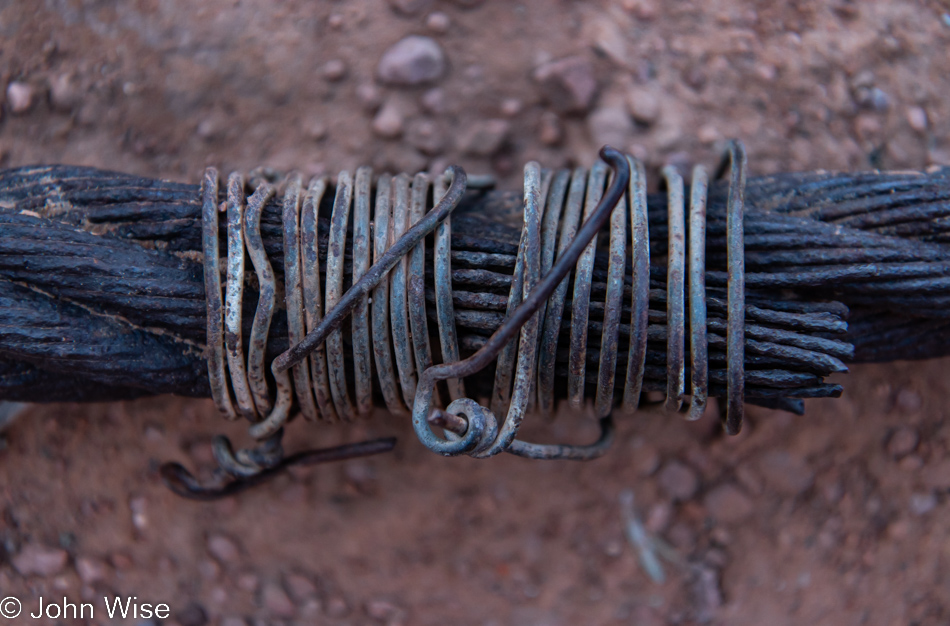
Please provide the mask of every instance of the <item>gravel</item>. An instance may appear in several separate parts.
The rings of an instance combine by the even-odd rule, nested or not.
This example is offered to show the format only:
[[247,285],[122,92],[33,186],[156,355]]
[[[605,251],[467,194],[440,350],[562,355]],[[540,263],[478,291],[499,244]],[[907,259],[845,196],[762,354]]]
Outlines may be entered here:
[[27,544],[11,560],[14,568],[23,576],[37,575],[42,576],[51,576],[61,573],[66,567],[69,556],[66,551],[58,548],[53,548],[39,544]]
[[13,81],[8,84],[6,91],[6,98],[11,112],[15,114],[23,114],[28,112],[32,109],[35,99],[35,90],[33,86],[27,83],[18,81]]
[[554,109],[562,113],[586,113],[592,105],[597,89],[597,84],[592,64],[581,56],[571,56],[543,64],[534,71],[533,76],[538,85],[542,95]]
[[412,87],[434,82],[441,78],[446,68],[445,56],[440,45],[433,38],[416,35],[412,35],[401,40],[388,49],[382,56],[377,67],[377,76],[382,83],[398,87]]
[[674,460],[668,462],[661,468],[657,478],[660,486],[667,495],[675,501],[685,501],[691,499],[697,492],[699,485],[699,480],[695,471],[688,466],[678,461]]
[[748,518],[754,512],[755,507],[751,499],[737,486],[731,483],[725,483],[714,488],[704,497],[704,504],[710,516],[722,523],[733,524],[741,522]]

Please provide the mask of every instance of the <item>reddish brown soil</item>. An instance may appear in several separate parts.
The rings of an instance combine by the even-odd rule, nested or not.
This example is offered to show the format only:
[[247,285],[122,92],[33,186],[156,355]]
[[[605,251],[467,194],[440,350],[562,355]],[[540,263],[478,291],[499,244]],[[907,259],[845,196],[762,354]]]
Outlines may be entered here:
[[[96,623],[106,623],[100,596],[110,592],[171,605],[174,623],[235,625],[248,623],[553,625],[584,624],[942,624],[950,622],[950,423],[945,405],[950,392],[945,361],[854,367],[841,399],[808,402],[805,417],[753,409],[742,435],[723,439],[711,417],[695,425],[651,410],[620,421],[618,443],[605,459],[585,464],[531,462],[507,456],[486,461],[438,458],[418,445],[408,425],[383,414],[349,428],[293,424],[288,449],[394,434],[401,440],[395,455],[293,472],[256,491],[212,505],[183,501],[162,488],[156,467],[168,458],[207,470],[211,435],[223,431],[242,441],[241,427],[222,423],[210,402],[164,398],[107,405],[37,405],[5,435],[9,447],[1,453],[0,596],[17,596],[32,611],[38,598],[96,599]],[[247,170],[260,165],[310,174],[367,164],[406,169],[458,161],[474,173],[493,172],[515,189],[523,162],[535,158],[547,166],[592,163],[598,138],[607,135],[651,164],[713,162],[726,136],[746,141],[753,173],[808,169],[920,168],[950,162],[950,8],[935,1],[663,3],[656,0],[609,2],[397,2],[423,6],[417,15],[398,15],[383,1],[323,2],[240,0],[59,1],[0,3],[0,86],[21,82],[34,92],[27,110],[16,113],[9,92],[0,123],[0,164],[75,163],[196,182],[204,165]],[[412,33],[430,35],[444,47],[449,71],[436,92],[373,86],[376,65],[385,48]],[[542,127],[554,120],[531,73],[541,62],[571,55],[587,59],[599,90],[589,114],[560,115],[561,141]],[[618,496],[628,488],[649,531],[670,543],[678,556],[661,585],[650,580],[624,536]],[[464,155],[464,130],[490,118],[509,122],[502,145],[489,156]],[[552,423],[534,419],[526,435],[549,440],[592,437],[592,422],[566,412]],[[386,101],[401,112],[403,137],[386,141],[373,133],[367,95]],[[426,157],[411,145],[410,127],[424,119],[443,144]],[[633,99],[640,122],[604,129],[602,122]],[[332,60],[343,60],[345,75],[326,77]]]

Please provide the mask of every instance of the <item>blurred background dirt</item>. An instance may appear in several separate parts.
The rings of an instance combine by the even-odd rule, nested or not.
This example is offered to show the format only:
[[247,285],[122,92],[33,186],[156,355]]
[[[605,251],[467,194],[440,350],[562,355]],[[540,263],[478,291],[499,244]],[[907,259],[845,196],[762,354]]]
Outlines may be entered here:
[[[573,624],[942,624],[950,621],[950,441],[948,360],[853,367],[842,399],[807,401],[805,417],[751,408],[743,434],[724,439],[712,415],[695,425],[651,410],[620,422],[618,443],[606,458],[586,464],[532,462],[510,457],[482,461],[437,458],[417,444],[409,426],[383,414],[351,427],[291,426],[288,449],[394,434],[401,439],[396,454],[291,473],[256,491],[215,504],[186,503],[161,487],[156,468],[165,459],[208,470],[211,435],[223,431],[242,441],[241,429],[221,422],[210,401],[159,398],[127,403],[35,406],[7,433],[0,459],[0,595],[17,595],[30,607],[38,596],[79,601],[117,593],[172,606],[172,624],[450,624],[555,626]],[[506,188],[518,188],[522,164],[534,158],[549,167],[591,163],[600,144],[609,142],[646,160],[653,174],[664,164],[714,163],[727,136],[745,140],[753,174],[810,169],[920,168],[950,162],[950,6],[934,1],[659,1],[354,0],[350,1],[174,0],[0,0],[0,167],[68,162],[196,183],[205,165],[246,171],[259,166],[315,174],[363,165],[411,171],[458,161],[472,173],[494,173]],[[630,489],[647,531],[676,550],[662,584],[650,579],[625,537],[619,497]],[[592,437],[592,421],[566,412],[550,423],[535,419],[528,434],[549,440]]]

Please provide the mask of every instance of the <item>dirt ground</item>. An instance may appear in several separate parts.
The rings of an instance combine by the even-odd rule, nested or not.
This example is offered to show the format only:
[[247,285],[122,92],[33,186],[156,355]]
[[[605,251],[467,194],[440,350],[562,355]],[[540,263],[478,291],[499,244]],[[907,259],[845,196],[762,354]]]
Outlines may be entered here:
[[[742,435],[725,439],[710,418],[694,424],[651,410],[623,420],[610,455],[588,464],[531,462],[507,456],[486,461],[439,458],[418,445],[409,426],[383,414],[349,428],[296,424],[289,430],[289,450],[385,435],[400,437],[395,454],[293,472],[255,491],[211,505],[182,501],[162,487],[156,468],[166,459],[208,469],[211,435],[223,431],[242,441],[241,428],[221,421],[210,401],[159,398],[116,404],[35,406],[7,433],[0,457],[0,595],[21,598],[26,616],[39,600],[95,603],[94,623],[107,623],[101,597],[113,594],[171,606],[170,624],[451,624],[552,626],[574,624],[947,624],[950,620],[950,432],[948,361],[854,366],[841,399],[808,401],[805,417],[751,408]],[[714,162],[728,136],[745,140],[753,174],[810,169],[922,168],[950,162],[950,5],[919,0],[757,2],[625,0],[619,2],[379,0],[324,2],[248,0],[0,1],[0,79],[4,100],[0,128],[0,167],[69,162],[197,183],[205,165],[246,171],[259,166],[317,174],[365,164],[408,171],[457,161],[473,173],[494,173],[507,188],[518,188],[521,165],[533,158],[550,167],[591,163],[605,140],[646,159],[653,173],[665,163]],[[663,583],[651,579],[625,535],[620,495],[630,489],[648,534],[672,546]],[[444,67],[410,66],[407,74],[378,68],[389,47],[410,34],[430,37]],[[551,439],[592,437],[592,421],[564,413],[554,423],[534,419],[526,434]]]

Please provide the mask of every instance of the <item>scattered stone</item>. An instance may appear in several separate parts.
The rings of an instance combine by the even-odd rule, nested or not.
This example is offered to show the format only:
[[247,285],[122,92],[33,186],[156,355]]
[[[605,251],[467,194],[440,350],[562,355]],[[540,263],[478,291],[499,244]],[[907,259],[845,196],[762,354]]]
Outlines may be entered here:
[[244,572],[237,579],[237,585],[239,589],[249,593],[253,593],[257,591],[259,587],[259,577],[252,572]]
[[722,140],[722,136],[717,127],[713,124],[707,123],[700,127],[697,133],[697,137],[702,144],[711,145]]
[[508,118],[512,118],[518,115],[521,111],[523,107],[521,100],[514,98],[506,98],[501,104],[501,114]]
[[459,135],[458,147],[464,154],[481,157],[488,157],[498,152],[507,140],[511,125],[506,120],[498,119],[475,122]]
[[380,90],[374,83],[363,83],[356,87],[356,96],[365,110],[369,113],[375,113],[382,104],[383,98]]
[[814,481],[814,473],[803,459],[786,451],[777,450],[767,452],[761,456],[758,464],[760,472],[768,486],[783,495],[792,496],[797,496],[811,487]]
[[327,23],[329,27],[333,30],[341,30],[345,24],[345,19],[343,15],[339,13],[333,13],[329,15]]
[[207,548],[209,553],[220,562],[228,564],[236,563],[240,557],[240,551],[237,545],[233,540],[226,536],[221,534],[213,534],[208,537],[207,544]]
[[208,617],[206,612],[202,605],[192,602],[182,610],[176,613],[175,617],[182,626],[204,626],[209,623]]
[[400,14],[407,16],[412,16],[420,14],[430,8],[432,4],[432,0],[389,0],[389,4],[393,10]]
[[392,602],[382,599],[375,599],[367,602],[364,607],[367,615],[374,619],[391,625],[400,624],[405,621],[406,611]]
[[264,586],[261,595],[261,601],[263,605],[273,616],[281,618],[290,618],[294,616],[295,612],[295,607],[292,601],[284,589],[275,583],[269,583]]
[[401,108],[393,99],[388,99],[383,105],[374,118],[372,124],[373,131],[379,136],[386,139],[394,139],[399,137],[403,133],[404,118]]
[[298,611],[299,617],[306,623],[317,623],[316,618],[323,612],[323,606],[319,599],[315,598],[310,598],[302,603]]
[[432,114],[442,114],[445,110],[445,94],[443,89],[437,87],[427,90],[422,96],[420,103],[423,109]]
[[66,566],[68,559],[68,554],[64,549],[52,548],[37,544],[27,544],[12,559],[13,566],[23,576],[37,575],[42,576],[51,576],[61,573]]
[[918,493],[911,494],[909,501],[909,509],[916,515],[921,516],[926,514],[933,510],[937,505],[937,500],[934,492]]
[[107,579],[110,567],[102,560],[89,557],[79,557],[76,561],[76,569],[80,579],[86,586]]
[[698,477],[692,469],[679,461],[673,460],[665,464],[661,469],[657,478],[660,486],[673,501],[687,501],[695,495],[699,485]]
[[12,113],[17,114],[27,113],[33,107],[35,96],[35,90],[32,85],[24,82],[14,81],[8,84],[6,92],[6,98]]
[[895,401],[896,407],[905,413],[916,413],[921,409],[923,402],[921,396],[915,389],[904,387],[898,391]]
[[440,34],[444,34],[449,30],[451,23],[449,16],[443,12],[437,11],[428,15],[426,19],[426,27],[433,32]]
[[221,572],[221,567],[217,562],[211,559],[203,558],[198,562],[198,570],[200,574],[204,579],[212,582],[219,579]]
[[928,127],[928,117],[926,111],[922,108],[918,106],[909,107],[906,114],[908,123],[912,129],[918,132],[924,132]]
[[337,595],[333,595],[328,598],[326,602],[326,612],[329,617],[336,618],[340,618],[346,616],[350,610],[348,603],[344,597]]
[[51,79],[49,84],[50,94],[50,103],[54,109],[63,112],[69,112],[80,102],[81,96],[81,90],[75,75],[69,73],[65,73],[56,76]]
[[661,533],[668,527],[673,514],[673,509],[669,502],[662,501],[654,504],[650,509],[644,523],[645,528],[650,532],[656,534]]
[[146,530],[148,526],[147,505],[147,499],[143,496],[137,496],[130,499],[129,504],[133,526],[140,531]]
[[544,63],[536,69],[533,76],[544,96],[556,110],[562,113],[584,113],[589,110],[597,90],[597,85],[592,64],[584,58],[577,56],[573,56]]
[[339,59],[328,60],[323,66],[322,73],[324,78],[331,82],[336,82],[343,79],[346,75],[347,69],[345,62]]
[[293,600],[300,603],[317,595],[317,586],[309,577],[302,574],[292,573],[285,576],[285,584]]
[[658,98],[651,92],[641,89],[634,89],[628,95],[627,100],[628,110],[635,121],[648,125],[655,123],[659,119],[661,111],[660,102]]
[[634,126],[627,112],[621,105],[603,105],[590,114],[587,120],[589,132],[596,146],[609,145],[623,149],[632,138],[634,131]]
[[918,454],[909,454],[899,461],[898,466],[902,471],[910,473],[920,470],[924,464],[923,460]]
[[747,495],[735,485],[730,483],[725,483],[714,488],[705,496],[704,504],[710,515],[720,523],[733,524],[743,521],[751,515],[754,509],[754,505]]
[[406,133],[406,141],[411,145],[424,154],[431,156],[439,155],[444,149],[445,145],[445,139],[437,124],[427,119],[417,119],[409,123]]
[[248,622],[244,618],[240,617],[232,616],[223,618],[220,622],[221,626],[248,626]]
[[921,473],[921,480],[924,486],[931,489],[942,490],[950,490],[950,458],[945,458],[941,460],[928,463],[923,469]]
[[555,146],[561,143],[563,139],[563,128],[560,119],[556,113],[550,111],[546,111],[541,115],[539,120],[538,135],[542,144],[549,146]]
[[119,552],[112,555],[109,560],[111,564],[116,570],[125,571],[131,569],[135,563],[127,553]]
[[886,448],[889,455],[896,459],[902,458],[915,450],[919,442],[919,434],[915,428],[907,426],[903,426],[898,428],[890,434],[887,440]]
[[328,131],[326,124],[318,120],[314,120],[304,126],[307,137],[314,141],[321,141],[327,137]]
[[377,68],[377,76],[384,83],[396,86],[415,86],[436,81],[444,74],[446,64],[443,51],[437,42],[429,37],[413,35],[403,39],[392,46],[383,54]]

